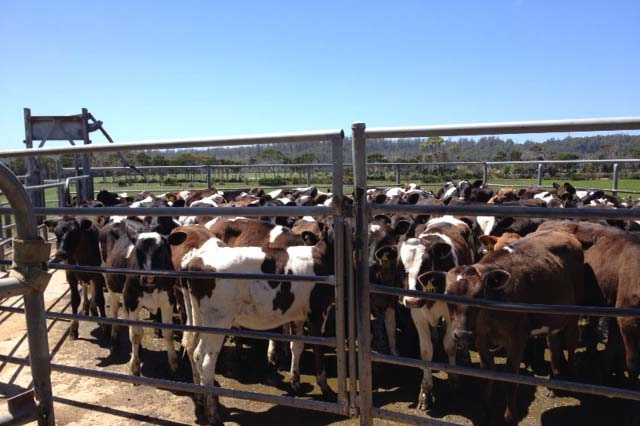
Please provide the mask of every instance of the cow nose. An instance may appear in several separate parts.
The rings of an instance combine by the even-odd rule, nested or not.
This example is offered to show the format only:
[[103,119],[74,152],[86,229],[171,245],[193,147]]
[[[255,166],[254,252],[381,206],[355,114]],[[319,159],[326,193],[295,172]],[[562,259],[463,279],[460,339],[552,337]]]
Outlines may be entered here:
[[468,331],[461,329],[454,329],[453,334],[454,341],[458,344],[462,346],[465,346],[470,342],[472,333]]

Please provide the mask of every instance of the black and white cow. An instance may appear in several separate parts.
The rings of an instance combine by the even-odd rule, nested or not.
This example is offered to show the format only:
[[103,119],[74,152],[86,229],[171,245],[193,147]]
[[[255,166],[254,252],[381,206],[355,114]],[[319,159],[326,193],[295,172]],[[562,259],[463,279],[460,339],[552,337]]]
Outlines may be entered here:
[[[418,277],[429,271],[447,271],[455,266],[471,264],[477,259],[480,245],[475,234],[466,222],[451,216],[431,218],[422,231],[416,230],[417,238],[407,239],[400,247],[400,266],[404,271],[403,285],[406,289],[422,291],[443,293],[445,288],[437,288],[433,284],[419,282]],[[434,353],[431,337],[431,328],[437,326],[442,318],[445,324],[444,347],[451,365],[456,363],[456,346],[453,339],[447,304],[443,302],[426,301],[420,298],[404,296],[402,300],[403,305],[411,310],[411,315],[418,332],[421,359],[431,361]],[[426,411],[433,403],[432,389],[433,385],[431,368],[424,368],[421,387],[418,398],[418,409]]]
[[[106,282],[110,297],[110,316],[116,317],[120,300],[125,310],[125,319],[137,320],[140,309],[145,308],[154,313],[159,309],[163,323],[172,323],[175,303],[174,290],[175,277],[155,277],[144,273],[145,270],[173,270],[167,238],[155,229],[146,227],[138,221],[126,220],[113,225],[117,230],[117,239],[111,242],[111,247],[107,253],[106,267],[134,269],[140,270],[140,275],[105,274]],[[129,331],[132,347],[130,365],[131,374],[140,375],[140,364],[139,349],[142,338],[142,327],[132,326]],[[164,336],[167,348],[169,368],[174,372],[177,367],[177,358],[172,338],[172,333],[165,331]],[[117,341],[116,327],[111,332],[112,350],[115,346]],[[103,246],[108,243],[101,240]]]
[[[277,282],[271,281],[222,278],[184,278],[190,309],[187,313],[190,325],[229,328],[234,326],[260,330],[270,329],[292,322],[295,334],[302,335],[304,322],[309,319],[312,334],[320,334],[327,307],[333,299],[333,289],[330,285],[299,282]],[[329,275],[333,273],[333,235],[326,235],[316,245],[281,248],[266,247],[226,247],[220,239],[213,238],[182,258],[181,269],[189,271],[201,271],[241,273],[271,273],[313,275]],[[200,334],[183,343],[192,364],[195,382],[204,385],[213,385],[216,362],[224,339],[224,335]],[[291,342],[292,357],[291,382],[294,391],[299,385],[299,360],[304,346],[302,342]],[[217,398],[208,394],[202,403],[206,419],[216,425],[221,423],[217,409]],[[324,393],[333,393],[327,384],[323,363],[322,349],[314,347],[316,355],[316,373],[318,383]],[[197,404],[202,400],[195,399]]]
[[[56,234],[56,251],[49,262],[64,262],[70,265],[95,266],[101,266],[101,259],[98,241],[99,230],[95,221],[87,218],[76,218],[69,216],[65,216],[55,219],[45,220],[45,224],[51,232]],[[95,315],[105,316],[104,283],[103,276],[99,273],[95,273],[76,271],[66,271],[66,277],[70,286],[72,314],[77,315],[79,306],[81,302],[81,298],[78,288],[78,284],[82,286],[83,296],[83,311],[87,316],[90,312]],[[78,338],[78,320],[73,320],[70,325],[69,336],[72,340]]]

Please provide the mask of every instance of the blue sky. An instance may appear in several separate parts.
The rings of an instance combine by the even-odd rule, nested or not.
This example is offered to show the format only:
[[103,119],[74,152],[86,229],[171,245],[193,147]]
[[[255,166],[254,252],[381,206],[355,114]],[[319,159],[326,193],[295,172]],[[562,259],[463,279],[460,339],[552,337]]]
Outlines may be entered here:
[[437,1],[277,1],[164,1],[7,1],[0,2],[0,149],[21,149],[24,135],[22,107],[30,107],[34,115],[75,114],[87,106],[117,141],[343,128],[348,132],[353,121],[365,121],[368,126],[424,125],[473,122],[625,116],[640,115],[640,1],[555,0]]

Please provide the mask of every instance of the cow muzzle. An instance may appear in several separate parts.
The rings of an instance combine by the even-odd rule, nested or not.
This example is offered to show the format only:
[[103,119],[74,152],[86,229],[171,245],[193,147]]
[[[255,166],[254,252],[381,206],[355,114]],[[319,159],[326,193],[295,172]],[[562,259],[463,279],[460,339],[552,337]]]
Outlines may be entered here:
[[457,344],[462,347],[465,348],[472,342],[473,333],[469,331],[460,328],[456,328],[453,332],[453,338],[456,343]]
[[424,299],[413,297],[405,296],[407,297],[403,297],[402,302],[405,307],[409,309],[416,309],[420,308],[424,306],[426,302],[425,299]]

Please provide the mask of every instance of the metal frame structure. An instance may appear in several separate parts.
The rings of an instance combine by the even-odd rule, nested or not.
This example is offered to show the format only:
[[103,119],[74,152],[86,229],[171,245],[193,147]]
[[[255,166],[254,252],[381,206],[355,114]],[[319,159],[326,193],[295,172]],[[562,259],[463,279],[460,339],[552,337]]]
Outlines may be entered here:
[[[230,216],[242,215],[249,216],[280,215],[284,214],[299,215],[332,215],[334,223],[334,273],[333,277],[256,274],[232,274],[235,278],[257,279],[272,279],[332,284],[335,288],[336,310],[336,322],[343,326],[336,326],[336,338],[306,336],[298,337],[274,333],[219,329],[207,327],[187,327],[164,325],[158,327],[182,330],[189,329],[201,332],[269,339],[296,341],[333,347],[336,351],[338,380],[337,403],[310,400],[211,387],[144,378],[66,366],[52,365],[45,377],[49,380],[50,369],[139,384],[149,384],[170,389],[248,399],[345,415],[353,414],[356,403],[350,396],[354,394],[355,384],[349,381],[347,370],[355,372],[355,365],[348,365],[346,347],[345,272],[351,266],[345,266],[345,234],[343,182],[342,148],[344,133],[340,130],[317,132],[262,135],[258,137],[234,138],[232,143],[241,144],[258,143],[331,141],[333,154],[333,170],[332,191],[334,195],[333,207],[294,207],[272,208],[264,207],[231,209],[220,214]],[[95,215],[132,213],[129,208],[102,208],[98,209],[59,207],[54,208],[34,207],[26,203],[31,217],[60,214]],[[100,151],[122,151],[122,145],[86,146],[46,149],[48,154],[68,153],[78,151],[85,153]],[[153,208],[136,210],[142,214],[156,215],[169,214],[210,214],[211,210],[191,208],[176,209]],[[225,145],[229,139],[198,141],[165,141],[165,147],[189,147],[200,144],[212,144]],[[99,318],[99,322],[115,324],[136,325],[145,327],[154,326],[146,322]],[[94,318],[47,313],[46,318],[76,318],[80,320],[97,321]],[[0,356],[2,361],[24,364],[26,360],[15,357]],[[10,197],[11,209],[0,208],[1,213],[19,215]],[[96,269],[104,272],[139,273],[138,271]],[[7,295],[13,295],[16,290],[13,284],[7,288]],[[39,418],[39,425],[54,424]],[[50,408],[48,418],[53,420],[53,407]],[[6,307],[1,306],[0,310],[19,312]],[[30,152],[21,151],[17,156],[27,156]],[[58,186],[58,184],[47,184],[34,189],[41,189],[45,186]],[[153,271],[157,275],[163,275],[168,271]],[[39,315],[45,319],[44,305]],[[69,269],[62,265],[50,265],[62,269]],[[0,156],[13,155],[3,151]],[[25,193],[21,185],[14,185]],[[174,274],[183,277],[185,272]],[[39,330],[47,332],[43,325]],[[208,276],[215,276],[220,274],[204,274]],[[51,394],[50,381],[47,388]],[[30,317],[29,309],[24,312]],[[22,230],[19,225],[18,236]],[[45,149],[39,149],[39,154]]]
[[[0,208],[0,214],[16,215],[17,239],[11,278],[0,280],[0,296],[24,294],[35,397],[35,411],[23,418],[37,418],[39,425],[54,425],[50,375],[51,370],[185,391],[241,398],[359,417],[361,425],[371,425],[374,417],[418,423],[423,422],[445,424],[439,421],[373,407],[371,362],[385,362],[419,368],[426,366],[465,375],[538,385],[551,385],[563,389],[636,400],[640,400],[640,392],[533,378],[384,355],[371,352],[370,309],[370,292],[414,296],[493,309],[599,315],[640,315],[639,309],[592,308],[498,303],[394,289],[369,282],[367,255],[368,247],[368,220],[376,213],[402,212],[407,213],[475,215],[495,213],[496,207],[480,206],[395,206],[368,204],[367,187],[366,139],[461,135],[640,129],[640,118],[614,118],[608,119],[531,122],[367,129],[364,123],[353,123],[352,142],[355,205],[352,213],[344,205],[342,147],[344,133],[340,130],[313,132],[142,142],[107,145],[86,145],[63,148],[38,148],[38,155],[67,153],[80,154],[128,150],[245,145],[250,144],[331,141],[333,148],[333,175],[332,190],[338,200],[333,207],[271,207],[239,208],[218,212],[222,215],[244,216],[327,214],[333,216],[335,231],[335,277],[258,275],[265,279],[334,283],[336,294],[336,338],[285,336],[267,333],[169,325],[100,318],[99,322],[245,336],[299,341],[336,347],[338,378],[338,402],[332,403],[187,384],[67,366],[50,364],[46,332],[43,296],[46,280],[42,265],[48,256],[48,246],[37,235],[36,216],[59,214],[102,215],[131,213],[127,208],[106,208],[96,209],[59,207],[53,208],[33,207],[18,180],[6,167],[0,165],[0,188],[8,198],[11,208]],[[638,218],[639,214],[630,210],[590,209],[546,209],[545,213],[536,209],[499,207],[501,214],[530,217]],[[135,212],[146,215],[181,214],[209,215],[212,210],[204,208],[140,208]],[[0,152],[0,157],[33,157],[35,149]],[[92,318],[49,312],[46,317],[97,321]],[[0,356],[2,361],[24,364],[29,361],[17,357]],[[158,275],[184,276],[194,273],[182,272],[152,271]],[[350,226],[344,219],[353,214],[355,239]],[[257,275],[235,273],[235,277],[253,279]],[[83,267],[77,269],[115,272],[107,269]],[[18,419],[0,417],[0,421],[17,423]],[[137,273],[118,269],[117,273]],[[203,276],[218,276],[222,274],[208,273]],[[7,312],[13,308],[0,307]]]
[[[640,118],[627,117],[616,119],[573,120],[509,123],[483,123],[479,124],[366,129],[365,123],[353,123],[352,128],[352,147],[354,163],[354,189],[356,224],[355,272],[358,309],[358,330],[359,348],[370,348],[370,293],[379,293],[400,296],[408,295],[429,300],[441,300],[491,309],[532,312],[551,312],[564,314],[615,315],[625,315],[640,316],[640,309],[621,310],[613,308],[575,307],[520,304],[472,300],[468,298],[396,289],[370,282],[366,258],[368,246],[368,219],[377,213],[400,213],[478,215],[491,215],[497,213],[525,217],[576,218],[615,218],[636,219],[640,216],[639,212],[602,209],[566,209],[557,208],[534,212],[523,207],[455,206],[397,206],[368,203],[366,197],[367,184],[366,139],[491,134],[537,133],[547,132],[640,129]],[[640,401],[640,392],[547,379],[528,378],[524,376],[472,368],[467,368],[375,353],[369,350],[358,350],[359,404],[360,424],[364,426],[372,425],[374,417],[411,423],[454,424],[374,407],[372,400],[372,362],[381,362],[420,368],[427,367],[458,374],[517,383],[552,386],[559,389],[616,397]]]

